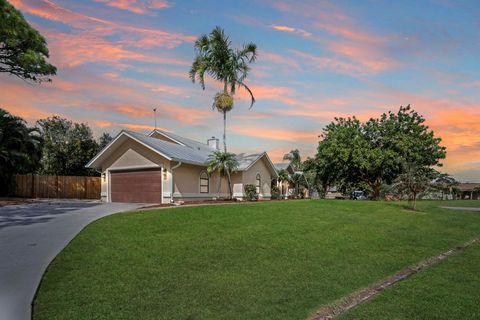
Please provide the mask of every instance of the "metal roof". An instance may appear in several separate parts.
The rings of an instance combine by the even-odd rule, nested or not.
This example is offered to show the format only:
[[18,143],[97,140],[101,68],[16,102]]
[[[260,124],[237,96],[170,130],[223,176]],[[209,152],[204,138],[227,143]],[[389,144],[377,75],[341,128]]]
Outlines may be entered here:
[[[167,132],[161,131],[157,129],[158,133],[165,135],[175,141],[182,143],[171,142],[145,135],[137,132],[126,130],[122,130],[117,137],[93,158],[87,165],[87,167],[98,168],[100,163],[103,162],[103,158],[107,157],[112,153],[110,149],[114,146],[116,141],[123,137],[128,137],[135,140],[170,160],[182,162],[197,165],[206,166],[210,156],[216,149],[202,143]],[[256,154],[247,154],[243,153],[236,155],[237,160],[239,165],[237,170],[242,171],[246,170],[267,153],[265,152]],[[275,175],[276,173],[273,169]]]

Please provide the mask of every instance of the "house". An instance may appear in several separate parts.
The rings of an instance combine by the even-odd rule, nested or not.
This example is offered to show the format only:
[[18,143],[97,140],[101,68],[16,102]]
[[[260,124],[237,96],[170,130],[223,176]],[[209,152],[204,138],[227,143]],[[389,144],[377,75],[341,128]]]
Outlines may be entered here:
[[[156,129],[148,135],[126,130],[121,132],[85,166],[101,172],[101,198],[105,202],[170,203],[176,201],[182,201],[203,200],[229,196],[228,182],[225,178],[220,179],[219,173],[209,174],[206,169],[209,156],[219,148],[218,139],[212,138],[203,143],[168,132]],[[232,174],[233,198],[244,199],[244,188],[246,184],[256,184],[260,199],[271,199],[271,181],[278,176],[274,167],[266,152],[255,154],[238,154],[237,159],[239,166],[237,171]]]
[[296,171],[290,163],[275,163],[274,166],[277,172],[284,170],[288,172],[290,179],[290,181],[276,181],[276,185],[279,189],[282,198],[286,198],[294,196],[296,192],[296,188],[295,183],[291,179],[294,175],[298,175],[302,181],[302,183],[308,187],[304,189],[302,196],[308,198],[309,194],[308,182],[302,171]]
[[480,200],[480,183],[472,183],[466,182],[468,183],[459,183],[456,187],[458,191],[458,195],[459,199],[461,199]]

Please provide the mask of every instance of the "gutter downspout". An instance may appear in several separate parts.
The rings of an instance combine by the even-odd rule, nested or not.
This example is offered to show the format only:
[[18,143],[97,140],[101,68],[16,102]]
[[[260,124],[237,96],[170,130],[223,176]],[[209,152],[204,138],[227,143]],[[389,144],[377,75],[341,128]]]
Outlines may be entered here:
[[174,186],[175,188],[174,179],[174,169],[176,169],[182,165],[182,162],[179,161],[175,166],[171,168],[172,178],[171,195],[171,203],[174,203]]

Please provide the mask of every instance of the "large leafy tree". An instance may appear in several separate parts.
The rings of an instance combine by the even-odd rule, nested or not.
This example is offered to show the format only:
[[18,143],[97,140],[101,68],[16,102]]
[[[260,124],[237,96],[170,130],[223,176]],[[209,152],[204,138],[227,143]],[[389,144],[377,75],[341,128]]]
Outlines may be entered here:
[[14,174],[18,174],[34,172],[37,169],[41,151],[41,139],[36,128],[29,128],[23,119],[12,115],[5,110],[0,109],[0,179],[3,181],[0,184],[0,195],[8,195],[12,193],[14,184],[13,178]]
[[231,182],[231,177],[232,173],[238,169],[238,162],[235,154],[226,152],[218,151],[214,151],[210,156],[208,160],[207,171],[211,174],[215,172],[219,173],[219,183],[218,192],[220,192],[222,179],[226,177],[229,189],[230,199],[232,199],[233,195],[233,190]]
[[74,123],[66,119],[54,116],[49,118],[38,120],[37,123],[39,127],[44,141],[41,162],[41,174],[64,175],[91,175],[96,174],[90,169],[85,168],[85,164],[98,152],[98,144],[94,139],[91,129],[85,123]]
[[374,198],[379,198],[382,184],[390,184],[401,174],[406,172],[409,166],[427,168],[441,164],[440,160],[445,158],[446,152],[444,147],[440,146],[441,139],[436,137],[433,132],[424,124],[425,120],[421,115],[407,107],[401,107],[397,113],[389,112],[376,119],[371,119],[364,124],[355,118],[337,118],[325,128],[317,152],[316,159],[319,176],[328,175],[323,177],[324,181],[329,181],[329,172],[333,172],[336,185],[345,189],[357,185],[366,185],[371,189]]
[[0,0],[0,72],[12,74],[25,80],[39,83],[45,81],[50,81],[50,76],[56,75],[56,67],[48,63],[49,52],[44,38],[40,33],[30,26],[21,13],[5,0]]
[[257,57],[257,46],[253,43],[248,43],[237,49],[233,49],[231,40],[220,27],[216,27],[207,35],[203,35],[195,42],[194,46],[196,53],[189,75],[193,82],[198,80],[203,90],[205,87],[205,74],[209,75],[214,79],[222,83],[223,87],[223,91],[216,94],[214,99],[213,108],[216,108],[223,115],[224,129],[223,136],[224,152],[227,152],[226,135],[226,113],[232,110],[234,102],[233,97],[237,89],[242,88],[248,92],[251,98],[251,108],[256,101],[251,90],[244,82],[247,77],[250,70],[249,64],[255,61]]

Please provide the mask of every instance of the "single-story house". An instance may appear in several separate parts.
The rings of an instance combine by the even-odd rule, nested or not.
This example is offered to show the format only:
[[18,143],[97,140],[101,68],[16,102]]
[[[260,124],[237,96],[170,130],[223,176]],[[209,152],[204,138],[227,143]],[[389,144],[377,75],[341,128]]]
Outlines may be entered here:
[[[170,203],[176,201],[182,201],[203,200],[228,197],[229,193],[228,184],[225,178],[220,179],[219,173],[209,174],[206,169],[210,155],[219,148],[219,140],[213,137],[204,143],[180,136],[170,132],[156,129],[148,135],[126,130],[122,131],[85,166],[101,172],[101,198],[105,202]],[[237,159],[239,166],[237,171],[232,176],[233,197],[240,199],[245,198],[244,187],[248,184],[256,185],[259,195],[259,199],[271,199],[271,181],[278,176],[267,152],[255,154],[238,154]]]
[[457,187],[458,191],[458,195],[459,199],[461,199],[480,200],[480,183],[472,183],[469,182],[465,183],[459,183]]
[[[303,179],[302,183],[307,186],[303,192],[303,197],[308,197],[309,193],[308,182],[302,171],[295,170],[290,163],[275,163],[274,165],[277,172],[284,170],[288,172],[290,179],[295,175],[299,175],[301,180]],[[276,185],[279,189],[282,198],[286,198],[290,197],[295,196],[296,188],[295,184],[291,181],[280,181],[276,180]]]

